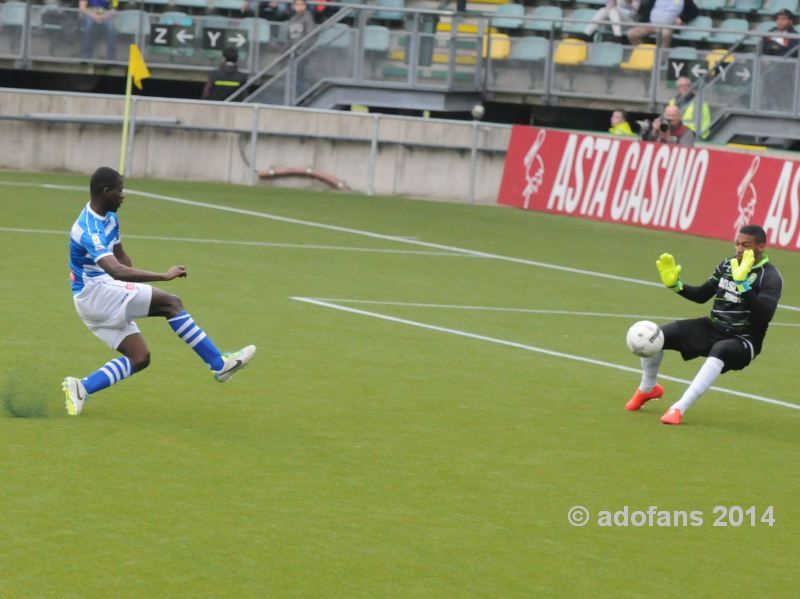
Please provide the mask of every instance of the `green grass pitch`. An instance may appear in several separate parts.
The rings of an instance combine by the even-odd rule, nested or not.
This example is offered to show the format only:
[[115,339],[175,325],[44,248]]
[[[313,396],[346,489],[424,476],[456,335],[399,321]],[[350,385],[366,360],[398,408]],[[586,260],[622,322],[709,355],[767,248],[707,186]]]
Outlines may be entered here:
[[[151,368],[91,398],[80,418],[66,417],[60,383],[65,375],[84,376],[115,355],[83,326],[73,309],[67,278],[67,231],[87,200],[88,176],[0,172],[0,323],[0,596],[7,597],[784,597],[796,596],[795,563],[800,545],[799,410],[711,390],[694,406],[680,427],[662,426],[657,419],[686,385],[666,380],[666,398],[632,415],[622,409],[639,381],[636,373],[531,350],[535,348],[636,368],[639,362],[625,350],[624,333],[638,315],[671,318],[701,316],[710,309],[681,299],[662,288],[544,267],[554,265],[656,282],[655,259],[664,250],[676,255],[688,283],[700,283],[732,248],[731,243],[507,209],[256,187],[130,180],[121,218],[124,245],[136,265],[153,271],[184,263],[189,278],[161,285],[182,298],[190,313],[223,350],[257,344],[255,362],[225,386],[217,384],[198,359],[159,318],[139,321],[153,354]],[[749,369],[720,377],[718,387],[800,405],[797,378],[799,312],[780,308],[761,355]],[[698,527],[600,527],[597,513],[623,509],[702,510],[705,524]],[[785,278],[783,304],[800,307],[800,253],[769,251]],[[136,195],[133,190],[407,239],[395,240]],[[757,508],[757,526],[713,527],[717,505]],[[690,379],[701,365],[668,353],[661,372]],[[587,507],[593,517],[585,527],[570,526],[566,513],[575,504]],[[426,246],[419,241],[543,263],[515,262]],[[328,298],[332,304],[385,317],[344,311],[291,298]],[[758,521],[766,507],[774,505],[774,526]],[[42,184],[80,186],[70,191]]]

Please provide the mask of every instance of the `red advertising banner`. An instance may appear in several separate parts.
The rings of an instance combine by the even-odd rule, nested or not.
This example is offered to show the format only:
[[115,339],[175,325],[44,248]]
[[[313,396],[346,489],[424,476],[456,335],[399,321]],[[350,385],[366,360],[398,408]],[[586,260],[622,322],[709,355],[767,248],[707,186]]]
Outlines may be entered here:
[[767,232],[769,245],[797,251],[800,247],[800,161],[698,147],[692,148],[611,136],[556,131],[516,125],[512,130],[498,202],[521,208],[730,240],[741,226],[751,223],[763,226]]

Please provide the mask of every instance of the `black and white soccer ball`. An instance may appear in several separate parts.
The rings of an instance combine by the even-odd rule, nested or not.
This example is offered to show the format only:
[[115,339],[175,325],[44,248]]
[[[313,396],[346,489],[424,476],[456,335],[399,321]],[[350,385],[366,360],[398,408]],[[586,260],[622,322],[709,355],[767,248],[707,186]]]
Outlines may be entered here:
[[642,357],[650,357],[662,350],[664,343],[664,336],[662,330],[656,323],[649,321],[639,321],[632,325],[629,329],[626,336],[626,342],[629,349],[633,354]]

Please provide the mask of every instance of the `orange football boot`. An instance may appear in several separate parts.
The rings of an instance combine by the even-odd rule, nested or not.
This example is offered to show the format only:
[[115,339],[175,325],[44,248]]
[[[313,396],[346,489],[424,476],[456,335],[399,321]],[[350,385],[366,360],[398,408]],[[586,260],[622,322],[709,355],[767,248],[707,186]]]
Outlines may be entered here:
[[674,425],[678,425],[681,423],[682,415],[680,409],[674,408],[670,408],[660,419],[660,421],[665,424]]
[[625,409],[631,411],[637,411],[648,401],[663,397],[664,389],[660,384],[656,384],[651,391],[645,392],[638,389],[630,400],[625,404]]

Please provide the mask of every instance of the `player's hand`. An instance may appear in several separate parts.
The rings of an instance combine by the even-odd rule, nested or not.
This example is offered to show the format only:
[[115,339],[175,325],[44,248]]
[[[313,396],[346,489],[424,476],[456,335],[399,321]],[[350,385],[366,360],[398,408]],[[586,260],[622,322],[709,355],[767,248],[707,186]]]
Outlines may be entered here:
[[659,272],[663,284],[667,287],[679,291],[682,286],[680,279],[681,266],[676,264],[673,256],[667,253],[663,253],[656,262],[656,266]]
[[165,273],[165,281],[170,281],[176,278],[183,277],[187,277],[187,272],[185,266],[174,266]]
[[749,249],[744,251],[741,262],[735,258],[730,260],[731,271],[731,275],[739,291],[748,291],[750,288],[747,278],[755,261],[753,250]]

